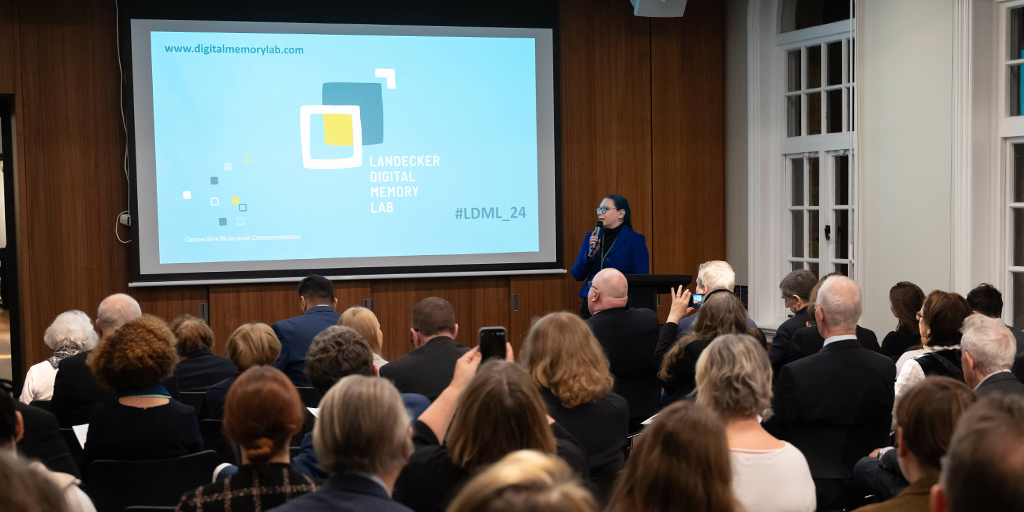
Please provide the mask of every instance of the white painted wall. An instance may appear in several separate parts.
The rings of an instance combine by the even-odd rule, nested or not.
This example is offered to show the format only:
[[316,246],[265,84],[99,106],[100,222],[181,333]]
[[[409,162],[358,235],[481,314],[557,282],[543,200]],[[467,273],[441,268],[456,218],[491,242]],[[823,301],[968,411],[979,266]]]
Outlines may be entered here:
[[725,99],[726,121],[725,162],[726,210],[726,247],[727,259],[736,271],[736,285],[748,285],[748,209],[749,201],[747,184],[748,148],[747,118],[748,114],[747,83],[747,10],[748,0],[726,0],[726,32]]
[[861,324],[882,336],[896,325],[888,306],[888,289],[902,279],[914,282],[927,292],[933,289],[949,290],[952,285],[952,250],[953,24],[954,0],[860,0],[858,8],[858,53],[860,189],[859,274],[863,288],[865,311]]

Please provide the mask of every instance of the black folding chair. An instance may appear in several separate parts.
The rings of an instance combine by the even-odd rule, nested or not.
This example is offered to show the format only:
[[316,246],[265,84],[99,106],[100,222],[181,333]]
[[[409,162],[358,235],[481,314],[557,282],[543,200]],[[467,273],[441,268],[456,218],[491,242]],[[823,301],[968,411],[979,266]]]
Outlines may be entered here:
[[79,470],[79,474],[85,475],[85,469],[83,465],[83,448],[77,436],[72,428],[60,428],[59,431],[62,436],[75,463]]
[[178,504],[183,494],[211,482],[214,469],[219,464],[216,452],[209,450],[177,458],[153,461],[122,461],[98,460],[90,464],[85,473],[88,493],[98,512],[121,512],[129,506],[172,507]]
[[197,418],[201,409],[206,392],[202,391],[203,392],[180,392],[180,402],[186,405],[193,407]]
[[208,450],[216,451],[219,462],[239,465],[239,460],[231,443],[223,433],[221,420],[205,419],[200,424],[200,432],[204,442],[204,447]]

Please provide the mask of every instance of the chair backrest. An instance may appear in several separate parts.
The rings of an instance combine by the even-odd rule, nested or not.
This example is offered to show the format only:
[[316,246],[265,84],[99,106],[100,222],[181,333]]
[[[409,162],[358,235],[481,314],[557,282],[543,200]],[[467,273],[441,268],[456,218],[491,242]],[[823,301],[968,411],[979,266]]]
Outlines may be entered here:
[[66,444],[70,454],[79,470],[79,474],[85,474],[85,469],[83,466],[83,450],[80,442],[76,434],[72,428],[60,428],[59,431],[63,438]]
[[180,399],[181,403],[188,405],[194,408],[197,418],[202,406],[206,394],[205,390],[201,392],[180,392]]
[[50,402],[50,400],[32,400],[29,405],[35,407],[42,409],[49,412],[52,412]]
[[319,393],[317,393],[315,389],[311,387],[297,387],[301,399],[305,407],[318,408],[321,397]]
[[200,432],[203,439],[205,448],[216,452],[220,462],[238,465],[239,461],[234,449],[229,441],[223,433],[221,420],[206,419],[200,422]]
[[85,473],[87,490],[98,512],[120,512],[130,506],[176,506],[184,493],[211,482],[213,473],[219,461],[216,452],[208,450],[182,457],[153,461],[122,461],[98,460],[90,464]]

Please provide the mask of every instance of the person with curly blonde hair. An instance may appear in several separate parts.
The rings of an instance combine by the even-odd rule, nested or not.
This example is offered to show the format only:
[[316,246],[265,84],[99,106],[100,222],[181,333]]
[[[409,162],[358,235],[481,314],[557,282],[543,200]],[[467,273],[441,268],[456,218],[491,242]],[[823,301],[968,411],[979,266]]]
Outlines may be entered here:
[[193,408],[173,400],[161,380],[170,375],[178,358],[174,346],[174,337],[164,320],[150,315],[144,315],[126,323],[110,336],[105,338],[88,357],[88,363],[99,384],[112,390],[116,398],[94,406],[89,425],[89,430],[83,452],[84,467],[96,459],[126,460],[155,460],[178,457],[201,451],[203,444]]
[[597,509],[595,501],[589,492],[579,484],[570,467],[559,458],[534,450],[520,450],[506,456],[471,480],[459,493],[448,507],[447,512],[495,512],[513,510],[539,512],[592,512]]
[[535,322],[527,334],[521,353],[521,358],[534,382],[540,387],[550,416],[578,439],[583,445],[587,453],[589,471],[595,490],[608,489],[624,462],[624,448],[628,434],[629,406],[626,400],[612,391],[613,378],[609,370],[609,362],[601,346],[586,323],[576,315],[566,312],[548,314]]

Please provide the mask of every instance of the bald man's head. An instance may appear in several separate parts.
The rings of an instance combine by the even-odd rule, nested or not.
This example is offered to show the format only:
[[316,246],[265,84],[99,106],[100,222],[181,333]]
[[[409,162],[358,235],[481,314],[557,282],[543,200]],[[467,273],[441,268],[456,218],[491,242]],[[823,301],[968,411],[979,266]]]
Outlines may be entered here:
[[137,301],[129,295],[118,293],[107,297],[100,304],[98,310],[96,323],[103,337],[109,336],[120,327],[129,321],[139,317],[142,315],[141,309]]
[[590,293],[588,297],[588,308],[592,314],[608,309],[625,307],[628,300],[628,285],[625,276],[618,270],[609,268],[601,271],[594,277]]
[[[834,276],[826,279],[819,289],[816,301],[816,314],[823,314],[828,325],[831,329],[844,332],[854,332],[863,310],[862,306],[860,286],[846,276]],[[818,324],[823,323],[819,318]]]

